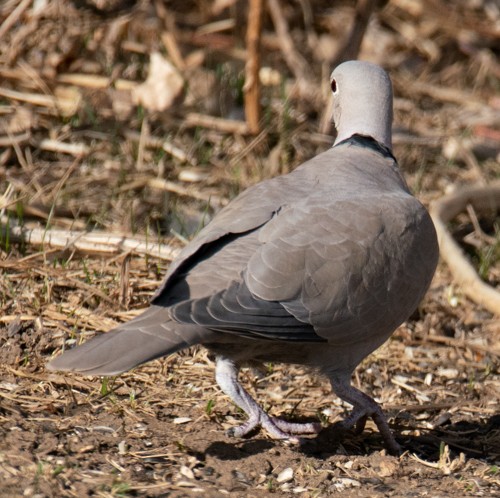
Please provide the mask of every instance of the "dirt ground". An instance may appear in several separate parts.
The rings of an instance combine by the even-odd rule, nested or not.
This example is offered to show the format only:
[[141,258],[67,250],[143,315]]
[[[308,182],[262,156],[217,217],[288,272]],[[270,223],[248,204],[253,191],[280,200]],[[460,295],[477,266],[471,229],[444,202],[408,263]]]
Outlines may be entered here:
[[[224,433],[245,417],[216,387],[212,362],[201,347],[157,360],[111,380],[46,372],[45,363],[65,349],[134,316],[145,308],[175,252],[229,199],[248,185],[291,169],[333,143],[328,123],[328,74],[337,61],[353,56],[354,42],[343,48],[355,17],[354,1],[265,1],[261,39],[261,111],[258,133],[251,133],[243,120],[244,71],[249,49],[245,41],[247,1],[190,1],[6,0],[0,10],[0,497],[253,496],[433,497],[500,496],[500,328],[498,316],[469,300],[442,261],[423,304],[390,340],[360,365],[352,382],[380,402],[405,453],[399,457],[386,455],[379,432],[370,421],[361,436],[342,432],[336,424],[349,412],[349,406],[334,397],[325,378],[291,365],[267,365],[264,371],[244,370],[243,383],[271,414],[295,420],[321,420],[325,430],[299,447],[272,440],[262,430],[245,439],[230,438]],[[390,72],[395,88],[395,154],[412,190],[426,205],[463,186],[490,185],[499,179],[500,131],[500,10],[495,1],[391,0],[373,9],[358,57],[380,63]],[[499,212],[482,215],[470,207],[454,219],[449,228],[483,279],[494,288],[500,286]],[[176,68],[165,87],[140,86],[150,74],[154,52],[171,61]],[[363,20],[372,2],[358,1],[358,20]],[[144,243],[133,250],[113,234]],[[163,109],[157,107],[167,92],[172,92],[172,103]],[[98,243],[87,236],[104,234]]]

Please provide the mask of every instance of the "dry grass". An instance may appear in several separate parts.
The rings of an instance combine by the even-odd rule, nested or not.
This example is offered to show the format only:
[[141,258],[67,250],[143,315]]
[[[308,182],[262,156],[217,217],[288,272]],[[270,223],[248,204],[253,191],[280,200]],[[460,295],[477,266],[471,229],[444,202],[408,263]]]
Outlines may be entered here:
[[[407,451],[400,459],[386,456],[376,430],[370,425],[362,436],[340,438],[335,426],[300,451],[259,435],[243,441],[228,439],[222,432],[243,417],[214,384],[212,363],[201,349],[151,363],[111,381],[45,373],[44,364],[61,349],[134,316],[158,286],[170,257],[212,214],[243,188],[264,178],[286,172],[333,143],[324,121],[328,100],[327,77],[350,28],[353,12],[350,2],[274,2],[263,17],[261,66],[267,71],[259,133],[252,135],[241,117],[245,48],[245,10],[232,1],[225,9],[220,2],[5,1],[0,8],[0,209],[1,221],[0,294],[0,496],[187,496],[192,494],[250,496],[295,494],[314,497],[340,493],[344,496],[495,496],[500,486],[498,465],[500,441],[498,357],[500,353],[498,318],[469,301],[441,264],[425,303],[391,340],[361,365],[353,382],[380,400]],[[359,56],[385,65],[395,85],[395,152],[413,190],[426,204],[460,185],[489,184],[499,178],[499,12],[495,2],[393,1],[373,12]],[[245,372],[244,383],[273,414],[302,419],[319,417],[330,423],[340,420],[348,407],[333,398],[325,380],[295,367],[274,365],[261,374]],[[150,55],[157,50],[168,56],[184,79],[184,91],[167,111],[158,112],[133,102],[133,90],[147,78]],[[478,219],[488,243],[470,245],[478,235],[474,213],[461,213],[451,228],[489,284],[498,287],[498,215]],[[125,236],[145,243],[145,255],[116,243],[108,253],[82,244],[85,232]],[[71,234],[59,244],[48,244],[56,229]],[[171,251],[159,259],[154,243],[165,244]],[[290,53],[282,50],[291,41],[297,67],[290,67]]]

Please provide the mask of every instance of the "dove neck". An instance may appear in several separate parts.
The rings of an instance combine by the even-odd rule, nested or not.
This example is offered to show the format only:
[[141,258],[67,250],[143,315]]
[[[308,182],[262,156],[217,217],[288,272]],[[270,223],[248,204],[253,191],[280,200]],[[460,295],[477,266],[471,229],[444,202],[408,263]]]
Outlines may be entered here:
[[371,137],[386,148],[392,151],[392,99],[380,99],[374,106],[372,102],[361,103],[364,105],[347,107],[342,108],[337,125],[337,136],[334,145],[339,143],[355,135]]

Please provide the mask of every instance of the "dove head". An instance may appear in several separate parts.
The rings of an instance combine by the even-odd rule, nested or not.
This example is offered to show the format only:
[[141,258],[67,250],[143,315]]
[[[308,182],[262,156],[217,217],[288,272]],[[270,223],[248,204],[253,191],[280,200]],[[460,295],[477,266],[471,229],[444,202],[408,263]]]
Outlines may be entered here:
[[370,136],[392,151],[392,133],[393,103],[392,86],[388,74],[380,67],[371,63],[359,61],[348,61],[337,66],[333,72],[330,81],[334,99],[333,114],[333,120],[338,133],[335,144],[349,138],[355,134]]

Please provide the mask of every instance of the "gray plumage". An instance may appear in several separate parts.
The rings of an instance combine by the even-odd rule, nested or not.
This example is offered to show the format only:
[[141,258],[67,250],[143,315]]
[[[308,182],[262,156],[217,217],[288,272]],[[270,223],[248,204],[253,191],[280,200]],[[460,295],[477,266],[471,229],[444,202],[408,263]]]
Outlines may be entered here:
[[74,371],[94,375],[115,375],[145,362],[196,344],[202,344],[216,354],[216,379],[222,390],[249,415],[248,421],[231,432],[241,437],[260,424],[275,438],[294,438],[293,434],[314,433],[320,430],[318,424],[293,424],[269,417],[240,385],[237,377],[239,368],[248,362],[263,361],[295,363],[317,368],[329,378],[335,393],[355,407],[343,425],[362,430],[367,417],[373,417],[390,450],[397,453],[398,446],[378,405],[369,397],[350,385],[351,374],[360,361],[382,344],[415,309],[429,286],[437,263],[438,249],[434,227],[426,210],[410,193],[391,153],[392,91],[389,77],[380,67],[364,62],[351,61],[341,64],[332,74],[332,88],[334,92],[334,120],[339,134],[333,147],[300,166],[290,174],[262,182],[246,190],[220,212],[184,249],[169,269],[148,310],[135,319],[64,353],[49,364],[49,369]]

